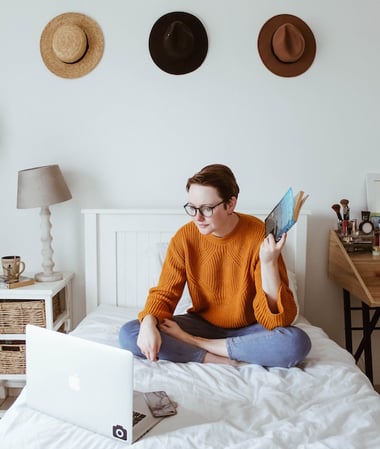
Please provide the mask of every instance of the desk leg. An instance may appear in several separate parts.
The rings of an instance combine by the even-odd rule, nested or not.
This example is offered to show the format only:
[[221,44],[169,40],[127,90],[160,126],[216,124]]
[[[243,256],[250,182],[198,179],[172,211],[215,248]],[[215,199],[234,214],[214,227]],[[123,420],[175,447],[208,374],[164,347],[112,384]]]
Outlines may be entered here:
[[353,353],[352,334],[351,308],[350,297],[350,292],[345,289],[343,289],[344,308],[345,330],[345,336],[346,348],[351,354]]
[[365,356],[365,367],[367,376],[372,380],[373,376],[372,357],[372,351],[371,336],[373,331],[380,328],[376,327],[380,317],[380,307],[374,308],[375,311],[371,319],[370,316],[370,312],[371,308],[365,304],[362,304],[362,315],[363,327],[359,328],[353,328],[354,330],[363,330],[363,337],[354,356],[357,362],[364,350]]
[[[350,292],[343,288],[345,326],[345,333],[346,349],[353,355],[357,363],[362,353],[364,352],[365,372],[370,381],[373,382],[372,350],[371,339],[372,331],[377,321],[377,316],[374,318],[375,322],[370,321],[370,307],[363,302],[361,307],[362,313],[362,327],[358,328],[353,328],[351,314],[351,303]],[[361,329],[363,332],[363,337],[355,354],[353,354],[353,329],[357,330]]]
[[[345,333],[346,349],[353,355],[357,363],[364,351],[365,373],[373,384],[372,344],[371,339],[372,332],[380,327],[376,327],[380,317],[380,307],[369,307],[366,303],[362,302],[360,307],[351,307],[351,303],[350,292],[344,289],[343,288],[344,307]],[[362,310],[362,326],[358,327],[353,327],[352,325],[351,310]],[[355,353],[353,353],[353,331],[358,331],[362,331],[362,338]],[[375,311],[371,319],[371,310]]]
[[372,353],[371,334],[372,332],[370,320],[370,309],[368,305],[362,302],[362,308],[363,330],[363,340],[365,363],[365,369],[367,377],[370,379],[371,383],[373,383],[373,374],[372,357]]

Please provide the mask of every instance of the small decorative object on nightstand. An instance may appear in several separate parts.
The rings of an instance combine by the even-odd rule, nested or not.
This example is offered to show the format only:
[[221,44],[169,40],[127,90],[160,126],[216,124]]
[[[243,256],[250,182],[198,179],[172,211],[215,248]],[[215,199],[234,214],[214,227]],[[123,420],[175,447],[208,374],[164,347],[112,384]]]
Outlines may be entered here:
[[41,235],[43,262],[42,264],[44,271],[35,275],[36,280],[42,282],[50,282],[62,279],[62,273],[54,272],[53,252],[51,244],[52,239],[51,234],[50,210],[48,206],[58,203],[66,201],[72,198],[71,194],[68,188],[58,165],[50,165],[18,171],[18,180],[17,208],[32,208],[41,207]]
[[0,418],[11,401],[7,396],[11,396],[10,391],[15,388],[21,388],[25,383],[25,326],[29,323],[55,330],[67,332],[71,330],[72,310],[71,306],[72,300],[72,285],[73,273],[63,273],[62,280],[49,283],[36,283],[32,285],[14,289],[0,288]]

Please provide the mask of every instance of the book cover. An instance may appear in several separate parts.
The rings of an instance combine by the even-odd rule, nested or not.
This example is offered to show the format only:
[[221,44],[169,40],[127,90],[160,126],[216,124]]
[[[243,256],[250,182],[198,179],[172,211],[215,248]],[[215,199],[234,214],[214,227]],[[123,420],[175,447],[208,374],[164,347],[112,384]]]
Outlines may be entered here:
[[0,275],[0,287],[2,288],[6,288],[10,289],[27,286],[32,285],[36,282],[33,280],[35,279],[24,276],[20,276],[19,280],[15,281],[9,281],[2,275]]
[[289,231],[296,222],[297,222],[300,210],[308,197],[308,195],[305,196],[303,191],[299,191],[295,197],[293,194],[293,189],[290,187],[280,201],[265,219],[265,237],[271,233],[273,234],[276,242],[280,240],[283,234]]

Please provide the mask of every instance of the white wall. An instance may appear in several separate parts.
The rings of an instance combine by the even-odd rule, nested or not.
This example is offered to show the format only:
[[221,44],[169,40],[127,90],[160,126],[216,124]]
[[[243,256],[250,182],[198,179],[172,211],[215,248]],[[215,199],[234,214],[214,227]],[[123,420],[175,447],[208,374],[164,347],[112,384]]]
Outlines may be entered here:
[[[317,2],[265,0],[176,0],[32,0],[1,1],[0,30],[0,172],[2,189],[0,230],[2,254],[20,254],[31,272],[40,270],[39,210],[16,210],[17,170],[58,162],[73,193],[73,200],[52,207],[54,257],[57,270],[75,270],[75,320],[79,320],[84,311],[83,268],[82,208],[179,207],[186,201],[184,185],[187,178],[207,163],[218,162],[229,164],[237,176],[242,191],[239,204],[243,208],[269,208],[289,186],[311,193],[306,208],[311,209],[306,308],[306,314],[310,321],[324,328],[332,338],[343,344],[342,302],[340,289],[326,277],[328,230],[336,224],[331,205],[344,197],[349,199],[353,218],[366,206],[365,175],[369,172],[380,172],[378,118],[380,51],[379,2],[375,0],[321,0]],[[105,34],[105,53],[99,66],[87,76],[74,80],[61,79],[49,72],[42,62],[39,51],[39,39],[44,26],[56,15],[68,11],[84,12],[97,20]],[[195,13],[203,22],[209,34],[209,51],[204,64],[195,72],[182,76],[172,76],[159,70],[150,59],[147,42],[152,25],[163,14],[176,9]],[[256,49],[257,36],[264,22],[277,13],[295,14],[305,20],[314,32],[317,43],[316,59],[306,74],[290,79],[274,76],[262,64]],[[375,375],[379,384],[380,367]]]

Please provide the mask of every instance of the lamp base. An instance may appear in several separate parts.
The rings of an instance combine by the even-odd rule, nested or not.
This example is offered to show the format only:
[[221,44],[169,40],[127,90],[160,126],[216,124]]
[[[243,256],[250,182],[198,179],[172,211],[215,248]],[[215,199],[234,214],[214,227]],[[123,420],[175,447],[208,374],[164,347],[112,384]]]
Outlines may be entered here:
[[34,279],[39,282],[53,282],[64,279],[63,278],[63,274],[59,272],[55,272],[49,273],[42,272],[35,274]]

